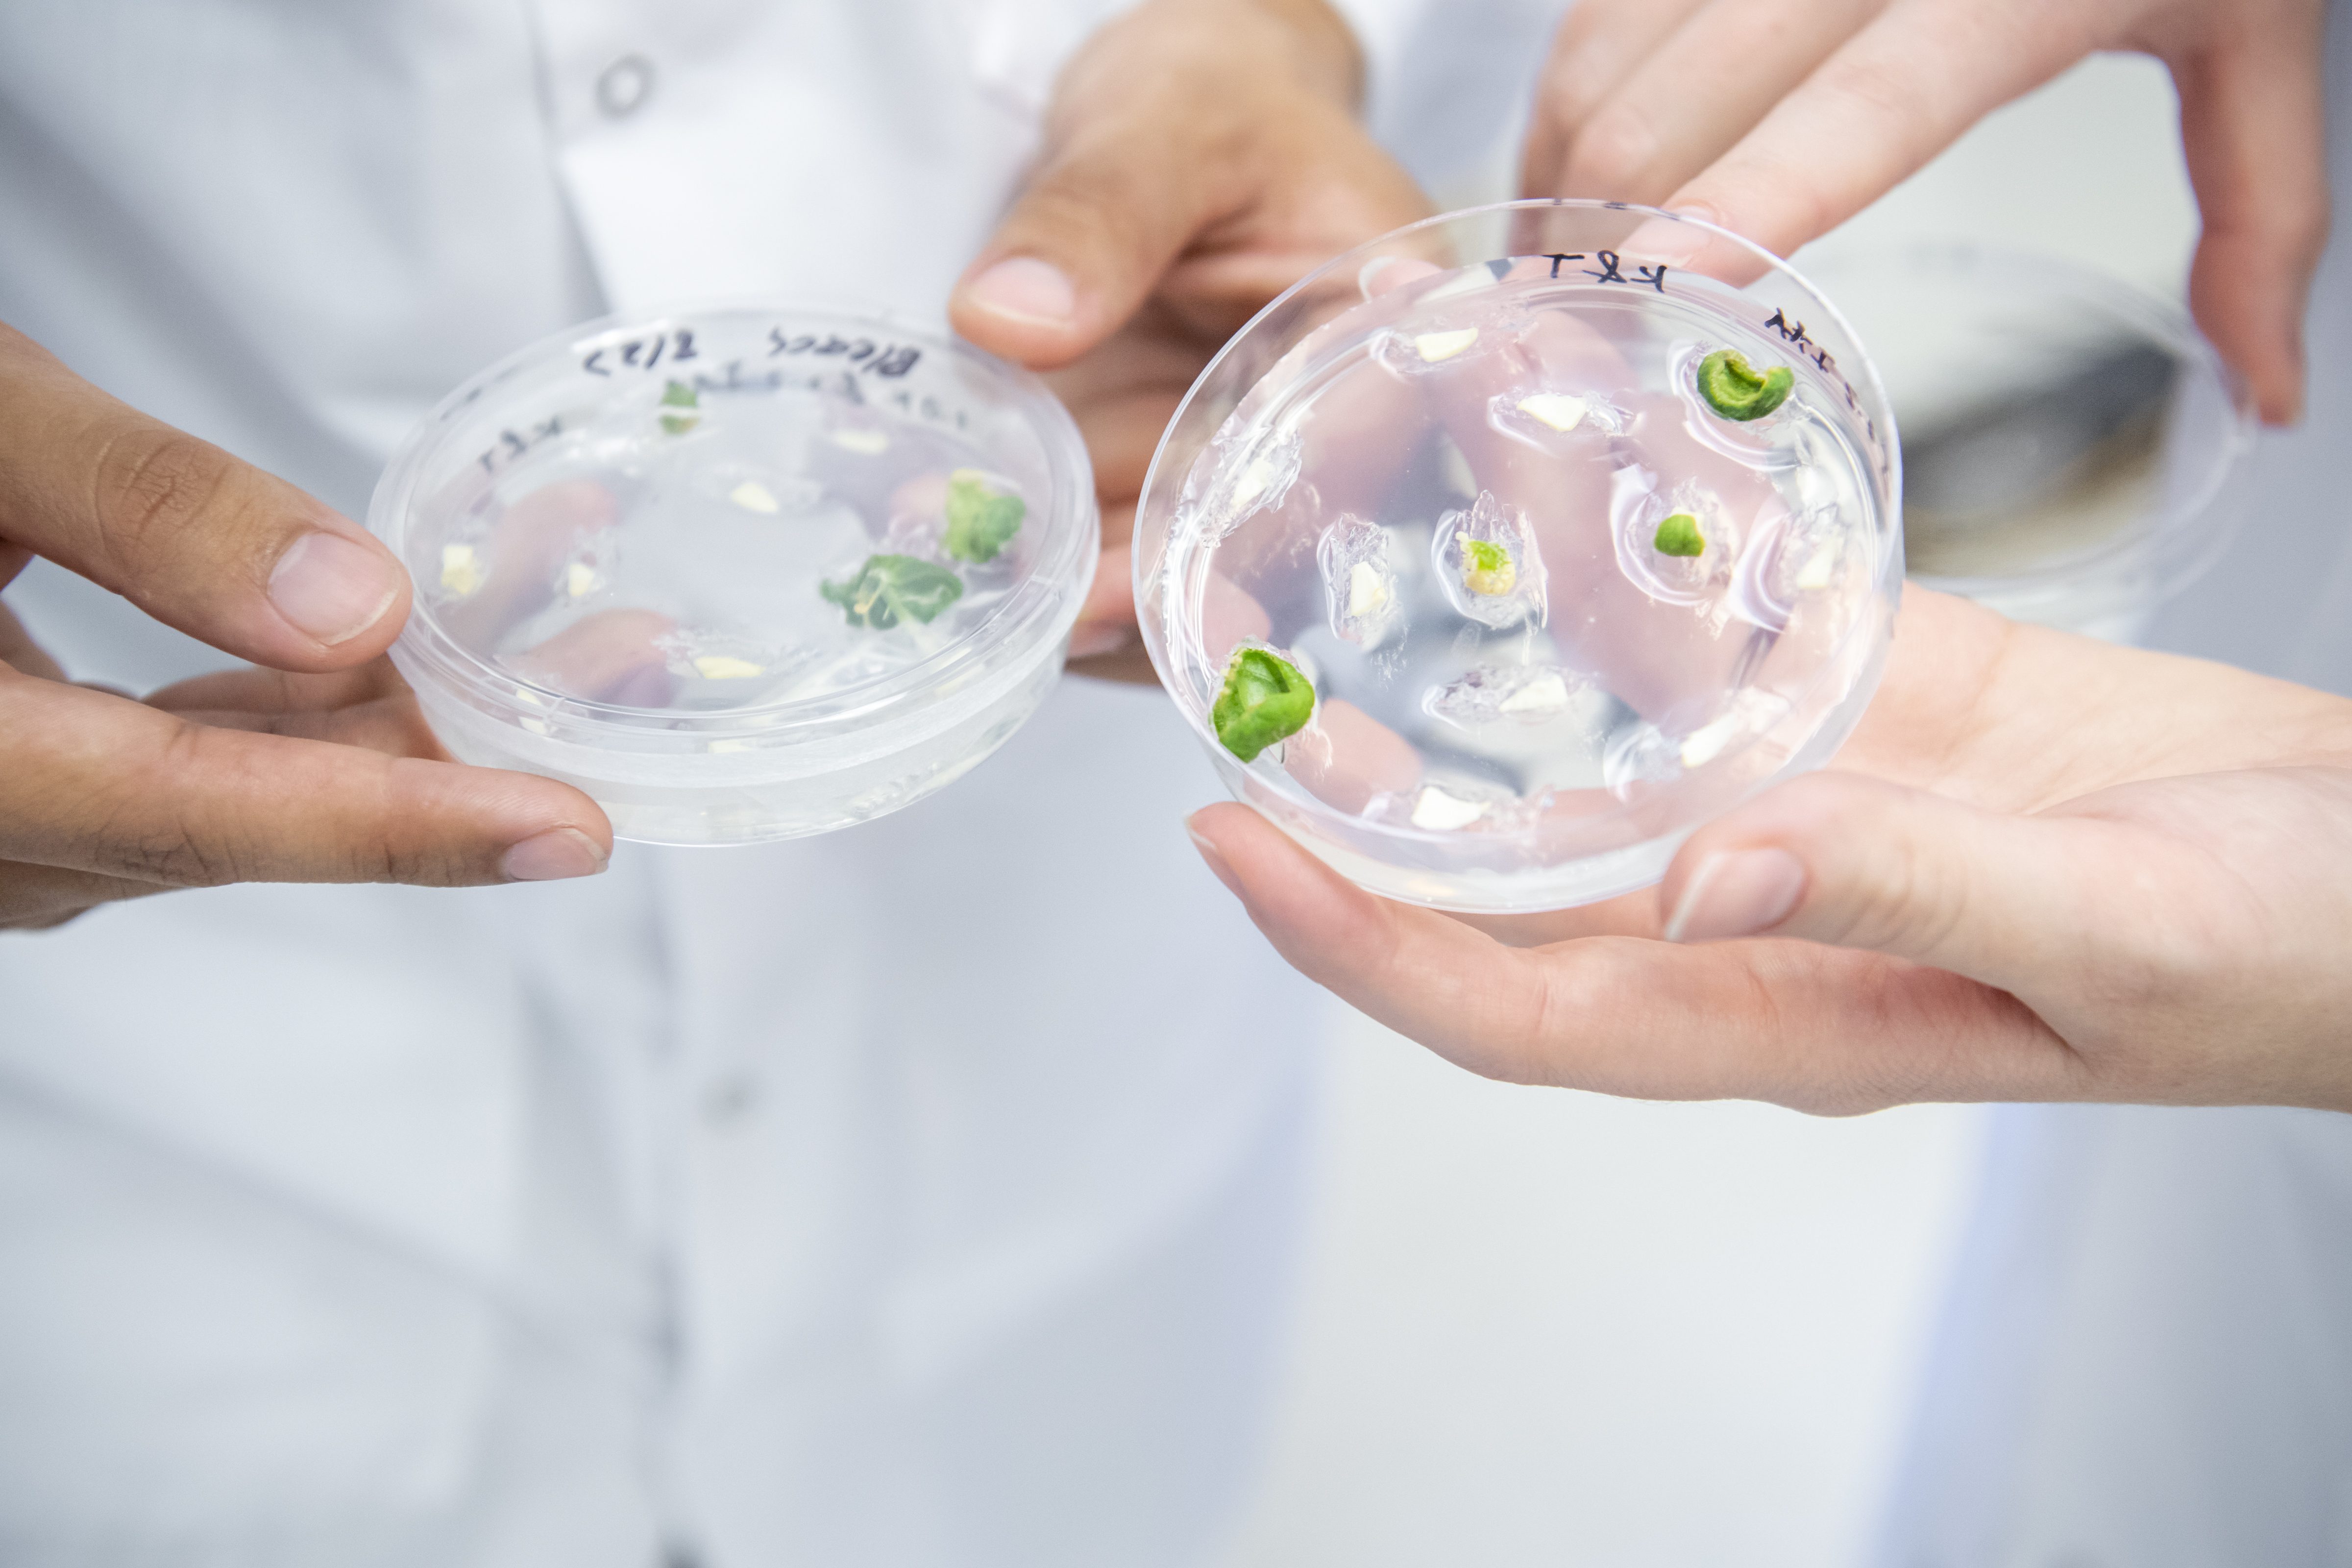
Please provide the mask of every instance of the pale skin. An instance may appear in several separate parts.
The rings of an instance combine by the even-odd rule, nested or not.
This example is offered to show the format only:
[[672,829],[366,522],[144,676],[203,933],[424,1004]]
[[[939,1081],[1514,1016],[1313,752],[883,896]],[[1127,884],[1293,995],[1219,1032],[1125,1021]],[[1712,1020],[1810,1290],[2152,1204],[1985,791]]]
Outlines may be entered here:
[[[2010,625],[1957,600],[1906,591],[1885,686],[1832,769],[1775,788],[1693,837],[1656,890],[1555,916],[1475,923],[1371,899],[1241,805],[1211,806],[1192,821],[1202,855],[1290,962],[1365,1011],[1479,1073],[1655,1099],[1757,1097],[1821,1112],[1855,1112],[1909,1100],[2072,1100],[2352,1106],[2352,702],[2235,670]],[[1528,193],[1646,201],[1696,213],[1785,253],[1860,210],[1993,109],[2098,48],[2142,48],[2165,59],[2180,89],[2183,138],[2204,221],[2190,290],[2198,319],[2278,422],[2302,407],[2304,303],[2328,226],[2319,74],[2322,6],[2297,0],[1581,0],[1558,37],[1525,158]]]
[[0,929],[50,927],[100,903],[174,889],[247,880],[392,881],[450,887],[584,874],[603,868],[613,839],[603,812],[583,794],[546,779],[461,767],[445,759],[383,653],[406,616],[411,587],[398,563],[356,524],[281,480],[130,408],[81,380],[24,336],[0,328],[0,426],[11,435],[0,464],[0,584],[40,555],[123,595],[153,617],[261,667],[198,679],[155,693],[145,701],[72,684],[0,605]]
[[[125,595],[142,611],[257,666],[133,699],[72,684],[0,605],[0,930],[51,927],[104,902],[175,889],[250,880],[481,884],[593,874],[608,862],[612,829],[593,800],[554,781],[449,762],[385,658],[412,600],[402,567],[359,526],[296,488],[110,398],[19,333],[0,331],[0,587],[38,554]],[[1056,374],[1089,439],[1111,542],[1074,647],[1091,672],[1149,678],[1135,644],[1124,536],[1158,431],[1206,357],[1260,304],[1328,255],[1425,213],[1422,197],[1353,120],[1361,68],[1351,35],[1320,0],[1149,0],[1097,36],[1066,72],[1048,120],[1045,153],[952,302],[956,325],[982,345]],[[979,286],[1005,260],[1018,261],[1008,289]]]
[[2192,307],[2204,331],[2249,380],[2267,420],[2289,422],[2302,408],[2304,302],[2329,226],[2323,137],[2321,0],[1580,0],[1564,20],[1544,72],[1522,165],[1525,194],[1633,201],[1692,211],[1783,255],[1844,221],[1928,161],[1986,114],[2098,50],[2141,50],[2165,62],[2179,91],[2183,144],[2203,224],[2189,283]]
[[1427,200],[1354,118],[1362,68],[1351,33],[1322,0],[1150,0],[1098,33],[1064,71],[1046,128],[1046,145],[1022,196],[967,271],[950,306],[955,327],[980,345],[1052,374],[1088,440],[1103,515],[1104,552],[1071,649],[1081,672],[1149,683],[1155,679],[1137,640],[1129,539],[1145,473],[1162,430],[1194,378],[1233,332],[1284,288],[1338,253],[1429,214]]
[[1758,1098],[1822,1112],[1856,1112],[1910,1100],[2017,1100],[2293,1104],[2352,1109],[2352,700],[2200,661],[2138,652],[2010,622],[1954,598],[1907,591],[1884,687],[1831,769],[1776,788],[1693,837],[1658,889],[1560,914],[1477,923],[1378,900],[1346,882],[1245,806],[1215,805],[1192,819],[1201,851],[1287,960],[1356,1006],[1473,1070],[1498,1078],[1659,1099]]

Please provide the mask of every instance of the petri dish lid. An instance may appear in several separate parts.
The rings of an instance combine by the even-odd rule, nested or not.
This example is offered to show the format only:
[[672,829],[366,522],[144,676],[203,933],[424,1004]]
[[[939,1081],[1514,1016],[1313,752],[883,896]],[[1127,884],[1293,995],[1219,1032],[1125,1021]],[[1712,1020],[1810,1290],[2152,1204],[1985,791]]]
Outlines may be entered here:
[[1349,879],[1384,896],[1454,910],[1507,914],[1590,902],[1654,882],[1685,835],[1779,778],[1822,763],[1847,734],[1876,687],[1902,573],[1895,428],[1866,354],[1827,299],[1776,258],[1711,226],[1643,207],[1562,201],[1517,203],[1444,216],[1386,235],[1314,272],[1250,322],[1196,381],[1158,451],[1138,511],[1134,566],[1140,626],[1155,668],[1232,790]]
[[2189,584],[2225,550],[2242,520],[2243,485],[2235,482],[2253,447],[2256,420],[2248,391],[2177,304],[2061,258],[1967,242],[1849,247],[1826,242],[1809,268],[1867,339],[1902,428],[1906,552],[1913,580],[1976,599],[2014,617],[2084,630],[2131,629],[2154,606]]
[[1056,656],[1094,571],[1096,512],[1084,445],[1066,412],[1035,377],[951,338],[883,313],[751,301],[610,316],[536,342],[470,379],[444,399],[394,458],[371,505],[370,524],[403,559],[418,585],[416,608],[394,655],[422,695],[453,696],[482,712],[591,750],[708,757],[716,740],[757,752],[916,724],[1005,665]]

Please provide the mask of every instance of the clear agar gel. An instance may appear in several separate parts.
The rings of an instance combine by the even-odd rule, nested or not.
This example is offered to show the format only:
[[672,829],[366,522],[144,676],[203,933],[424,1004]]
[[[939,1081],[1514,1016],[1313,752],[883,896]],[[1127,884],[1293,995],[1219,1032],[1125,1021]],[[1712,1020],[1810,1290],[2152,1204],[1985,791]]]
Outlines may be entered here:
[[[1268,307],[1202,374],[1161,443],[1139,506],[1135,559],[1139,618],[1157,669],[1235,792],[1353,880],[1390,898],[1470,912],[1531,911],[1591,901],[1654,882],[1689,831],[1776,780],[1826,761],[1859,718],[1881,671],[1902,576],[1895,429],[1868,361],[1835,311],[1782,263],[1717,228],[1651,210],[1592,203],[1512,203],[1418,224],[1335,260]],[[1247,650],[1262,678],[1276,658],[1314,686],[1313,715],[1276,743],[1229,745],[1219,730],[1245,693],[1228,680]]]
[[462,761],[563,778],[600,801],[621,837],[672,844],[725,844],[802,837],[886,815],[948,784],[1003,742],[1055,679],[1097,555],[1095,501],[1084,446],[1067,414],[1034,377],[944,336],[887,319],[750,304],[606,319],[528,348],[451,393],[398,452],[373,497],[369,524],[404,562],[417,585],[416,608],[392,654],[443,744]]

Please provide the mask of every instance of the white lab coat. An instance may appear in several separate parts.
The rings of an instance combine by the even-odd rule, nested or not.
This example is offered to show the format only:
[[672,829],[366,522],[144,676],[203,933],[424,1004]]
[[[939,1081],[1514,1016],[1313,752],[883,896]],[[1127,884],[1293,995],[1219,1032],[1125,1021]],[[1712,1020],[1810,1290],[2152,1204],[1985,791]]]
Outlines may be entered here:
[[[1296,1211],[1316,1001],[1198,864],[1178,819],[1218,792],[1193,740],[1157,692],[1068,680],[1004,751],[951,790],[887,820],[812,841],[726,852],[622,849],[602,879],[482,891],[246,886],[117,906],[48,935],[0,937],[0,1563],[540,1568],[1181,1563],[1199,1557],[1247,1474]],[[441,392],[509,350],[604,309],[743,293],[877,303],[931,317],[1013,188],[1055,66],[1112,0],[776,0],[663,6],[614,0],[76,0],[0,7],[0,313],[100,385],[359,513],[387,450]],[[77,674],[142,687],[225,661],[56,569],[37,566],[7,600]]]
[[[2352,1564],[2352,1115],[2294,1110],[2026,1105],[1997,1112],[1982,1191],[1923,1375],[1916,1417],[1875,1561],[1885,1568],[2321,1568]],[[2299,429],[2265,436],[2252,477],[2252,525],[2213,573],[2159,614],[2150,641],[2352,695],[2352,506],[2344,485],[2352,392],[2337,370],[2352,353],[2352,20],[2333,8],[2328,47],[2330,150],[2338,226],[2313,294],[2308,413]]]

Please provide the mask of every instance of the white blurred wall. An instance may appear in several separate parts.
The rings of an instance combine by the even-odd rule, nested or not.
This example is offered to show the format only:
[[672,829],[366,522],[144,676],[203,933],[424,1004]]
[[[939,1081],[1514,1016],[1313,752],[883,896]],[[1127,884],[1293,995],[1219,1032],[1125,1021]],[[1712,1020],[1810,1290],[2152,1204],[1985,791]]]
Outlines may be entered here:
[[[1349,1012],[1334,1026],[1318,1205],[1294,1341],[1260,1496],[1225,1568],[1841,1568],[1859,1556],[1904,1419],[1915,1359],[1970,1187],[1981,1112],[1928,1106],[1837,1122],[1745,1104],[1648,1105],[1484,1083]],[[2179,290],[2194,230],[2167,79],[2152,61],[2096,59],[2002,112],[1825,245],[1967,237],[2050,250],[2168,293]],[[1441,193],[1452,205],[1508,195],[1499,153],[1486,176]]]

